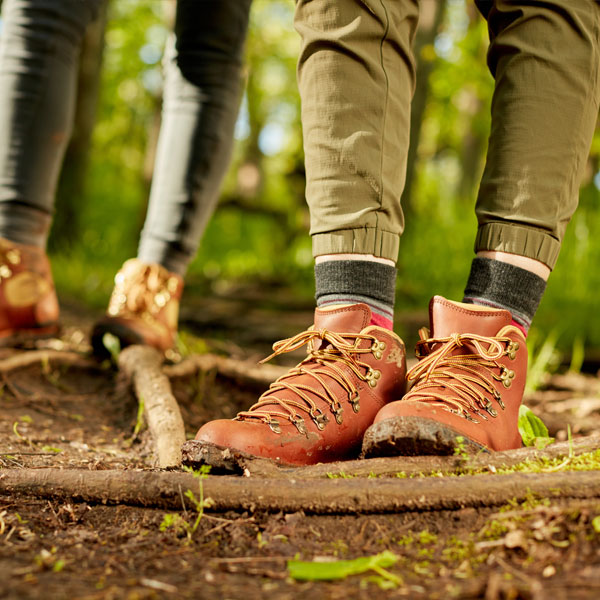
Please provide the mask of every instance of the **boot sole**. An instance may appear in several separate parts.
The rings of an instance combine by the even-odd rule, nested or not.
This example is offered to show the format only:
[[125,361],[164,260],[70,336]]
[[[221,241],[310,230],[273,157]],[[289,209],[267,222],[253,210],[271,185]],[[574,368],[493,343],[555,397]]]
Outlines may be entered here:
[[363,441],[362,458],[393,456],[453,455],[458,451],[465,451],[469,453],[490,452],[486,447],[468,438],[460,432],[450,427],[433,420],[421,417],[407,416],[386,419],[373,425],[366,431]]
[[211,466],[211,474],[227,474],[244,475],[247,464],[260,465],[265,465],[267,469],[271,468],[297,468],[298,465],[289,464],[279,460],[261,457],[239,450],[218,445],[208,442],[196,440],[188,440],[182,446],[182,465],[197,468],[203,465]]
[[25,329],[6,330],[0,333],[0,347],[4,347],[19,346],[32,341],[56,337],[60,331],[60,326],[57,324],[53,324],[49,325],[43,326],[37,328]]
[[103,341],[103,337],[107,332],[118,338],[120,342],[121,349],[132,345],[145,344],[144,339],[138,334],[131,329],[119,323],[104,323],[100,322],[94,326],[91,336],[91,342],[94,356],[100,359],[107,359],[111,357],[110,353],[104,345]]

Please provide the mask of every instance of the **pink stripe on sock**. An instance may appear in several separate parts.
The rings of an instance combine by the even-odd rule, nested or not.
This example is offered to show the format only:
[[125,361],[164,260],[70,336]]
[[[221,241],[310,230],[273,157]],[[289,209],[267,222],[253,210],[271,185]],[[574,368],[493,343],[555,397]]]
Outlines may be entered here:
[[373,312],[371,317],[370,324],[378,326],[389,330],[393,330],[393,321],[382,316],[374,312]]
[[516,327],[520,330],[521,330],[525,337],[527,337],[528,333],[528,331],[520,324],[513,319],[510,324]]

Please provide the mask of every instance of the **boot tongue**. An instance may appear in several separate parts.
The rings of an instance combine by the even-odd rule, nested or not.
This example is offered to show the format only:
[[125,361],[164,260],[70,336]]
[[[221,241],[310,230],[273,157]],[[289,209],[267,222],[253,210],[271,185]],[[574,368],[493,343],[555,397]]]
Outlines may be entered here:
[[448,337],[454,333],[468,333],[480,335],[486,337],[494,337],[505,326],[510,324],[512,320],[511,313],[506,310],[489,308],[476,305],[449,301],[440,296],[436,296],[431,300],[429,310],[430,314],[431,336],[437,338]]
[[345,306],[337,306],[326,309],[321,308],[317,308],[315,312],[314,329],[317,330],[326,329],[338,333],[358,333],[364,329],[370,322],[371,318],[371,309],[366,305],[361,303]]

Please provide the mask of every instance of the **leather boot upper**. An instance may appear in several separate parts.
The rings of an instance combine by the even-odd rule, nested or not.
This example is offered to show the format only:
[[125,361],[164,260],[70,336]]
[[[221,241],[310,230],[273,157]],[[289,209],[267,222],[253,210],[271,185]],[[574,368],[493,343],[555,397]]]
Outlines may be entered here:
[[275,343],[274,356],[307,345],[307,357],[287,374],[275,381],[250,409],[242,412],[233,420],[220,420],[207,423],[197,432],[196,440],[291,464],[311,464],[347,458],[357,454],[365,431],[381,408],[388,402],[401,396],[404,390],[406,369],[404,344],[394,333],[380,327],[370,325],[371,311],[364,303],[332,309],[316,309],[314,327],[289,339]]
[[0,238],[0,343],[7,344],[25,337],[52,335],[58,331],[59,308],[48,258],[43,249],[38,247],[19,244]]
[[120,339],[122,347],[133,344],[144,344],[152,346],[162,351],[167,351],[173,347],[177,330],[179,305],[183,289],[183,279],[178,275],[169,271],[160,265],[144,263],[136,259],[127,260],[115,277],[115,285],[109,303],[106,317],[97,323],[92,334],[92,343],[97,354],[103,354],[102,338],[105,333],[111,333]]
[[491,450],[504,450],[521,447],[521,439],[518,429],[518,413],[524,390],[527,368],[527,351],[525,338],[522,332],[511,324],[511,314],[507,311],[454,302],[435,296],[430,304],[430,317],[431,333],[421,330],[421,340],[417,345],[418,363],[407,374],[410,390],[401,401],[388,404],[377,415],[375,422],[379,423],[386,419],[414,417],[435,421],[474,442]]

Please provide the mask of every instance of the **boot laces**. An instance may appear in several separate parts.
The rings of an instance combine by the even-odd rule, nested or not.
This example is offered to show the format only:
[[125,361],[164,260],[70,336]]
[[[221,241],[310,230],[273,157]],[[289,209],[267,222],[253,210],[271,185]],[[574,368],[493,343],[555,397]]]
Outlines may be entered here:
[[[407,382],[414,382],[410,390],[403,399],[410,400],[433,401],[433,405],[462,416],[468,420],[478,423],[470,414],[471,412],[487,421],[480,408],[493,417],[499,413],[493,408],[492,397],[503,411],[505,406],[494,384],[498,381],[508,382],[507,388],[515,374],[497,361],[512,349],[513,341],[507,337],[486,337],[475,334],[460,334],[456,333],[444,338],[428,338],[428,330],[420,330],[421,339],[417,344],[417,356],[421,359],[407,374]],[[463,349],[467,352],[457,353],[455,349]]]
[[[358,391],[347,371],[346,366],[359,380],[367,382],[379,377],[380,373],[358,359],[361,354],[371,353],[374,346],[359,347],[363,340],[368,340],[380,346],[380,342],[373,336],[361,334],[341,334],[324,329],[316,330],[310,329],[290,338],[276,342],[273,346],[273,353],[261,361],[261,364],[281,354],[293,351],[307,344],[307,357],[295,367],[272,383],[267,391],[261,395],[257,402],[246,411],[239,412],[235,420],[257,419],[269,425],[274,432],[281,433],[279,419],[284,419],[294,424],[300,433],[307,434],[303,413],[309,416],[321,431],[329,421],[327,414],[316,404],[314,396],[323,401],[334,417],[337,423],[341,425],[343,418],[343,407],[340,401],[329,387],[328,383],[335,382],[343,388],[354,412],[358,412],[360,408]],[[313,386],[293,381],[300,375],[307,375],[314,379],[317,385]],[[283,391],[291,392],[292,398],[282,398],[278,394]],[[317,347],[315,342],[320,340],[321,344]]]

